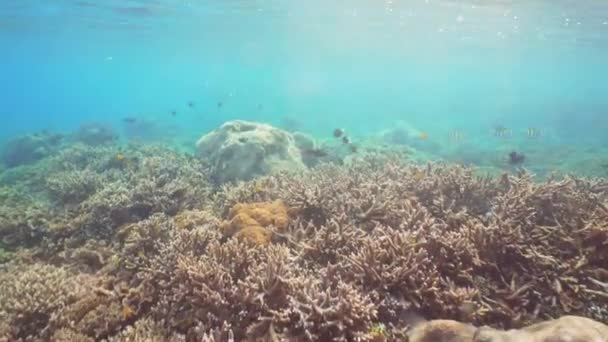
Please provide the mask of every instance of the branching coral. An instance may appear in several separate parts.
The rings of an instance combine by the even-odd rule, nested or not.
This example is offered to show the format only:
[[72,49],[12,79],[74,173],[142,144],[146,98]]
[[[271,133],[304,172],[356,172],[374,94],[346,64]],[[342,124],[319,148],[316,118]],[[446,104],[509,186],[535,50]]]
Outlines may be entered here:
[[34,264],[29,266],[19,265],[10,265],[8,269],[0,273],[0,320],[11,324],[10,339],[26,338],[38,338],[48,336],[50,327],[49,323],[53,315],[66,306],[74,302],[85,294],[87,290],[87,276],[74,276],[68,273],[65,269],[47,265]]
[[[517,328],[558,316],[578,315],[605,321],[608,300],[608,181],[568,177],[537,183],[526,173],[495,178],[477,177],[472,169],[441,164],[409,165],[375,156],[355,159],[343,166],[323,164],[309,171],[284,172],[238,184],[225,185],[212,194],[208,175],[200,162],[163,149],[148,147],[128,147],[120,151],[132,164],[112,163],[119,149],[111,146],[95,148],[79,146],[68,149],[33,166],[34,179],[45,180],[43,187],[17,177],[0,187],[0,234],[15,258],[0,270],[1,310],[0,330],[10,339],[139,340],[200,341],[255,340],[278,341],[403,341],[411,323],[411,311],[432,318],[459,320],[466,331],[485,324],[498,328]],[[96,178],[95,187],[83,192],[80,182],[61,182],[65,175],[89,175]],[[246,237],[247,228],[261,236],[254,245],[229,236]],[[20,302],[21,297],[29,298],[26,306]]]

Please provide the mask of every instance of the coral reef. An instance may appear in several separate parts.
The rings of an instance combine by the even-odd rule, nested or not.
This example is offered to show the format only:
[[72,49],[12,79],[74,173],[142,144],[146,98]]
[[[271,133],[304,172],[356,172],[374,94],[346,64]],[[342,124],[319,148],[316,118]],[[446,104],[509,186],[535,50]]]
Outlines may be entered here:
[[279,232],[283,232],[286,228],[289,222],[288,211],[285,205],[279,200],[274,202],[241,204],[236,204],[229,212],[228,220],[223,222],[220,226],[220,229],[224,235],[229,237],[233,236],[255,244],[266,244],[270,242],[272,235],[272,227]]
[[104,124],[98,123],[89,123],[87,124],[83,124],[79,129],[74,135],[74,140],[81,142],[85,144],[95,146],[115,143],[118,139],[118,136],[114,130],[109,126]]
[[287,132],[265,124],[237,120],[225,123],[215,130],[201,137],[197,143],[199,154],[213,165],[213,173],[218,182],[222,183],[239,180],[249,180],[256,176],[267,174],[273,171],[284,169],[295,169],[304,167],[300,151],[296,145],[292,136]]
[[[284,170],[248,181],[212,187],[212,174],[201,160],[159,147],[72,144],[16,173],[0,176],[0,246],[10,254],[0,267],[0,340],[119,341],[403,341],[550,341],[568,337],[590,340],[603,333],[608,316],[608,181],[565,176],[537,182],[526,172],[496,177],[478,176],[474,169],[439,163],[412,165],[401,155],[377,151],[360,152],[342,165],[323,163],[309,169]],[[224,133],[236,139],[248,130]],[[284,137],[297,149],[289,134]],[[430,319],[427,323],[411,313]]]
[[8,142],[4,147],[2,153],[2,162],[8,167],[14,167],[35,162],[43,158],[52,154],[58,148],[62,141],[63,137],[62,135],[45,132],[27,135],[15,138]]
[[570,316],[564,316],[560,318],[547,321],[522,328],[505,331],[485,327],[477,328],[471,325],[449,320],[436,320],[422,323],[417,325],[408,333],[410,342],[439,342],[443,341],[450,342],[539,342],[568,341],[605,341],[608,337],[608,326],[584,317]]
[[10,325],[9,335],[13,339],[47,335],[51,319],[54,314],[84,295],[86,288],[86,276],[73,276],[65,269],[47,265],[32,264],[27,266],[21,265],[11,265],[0,274],[0,320]]

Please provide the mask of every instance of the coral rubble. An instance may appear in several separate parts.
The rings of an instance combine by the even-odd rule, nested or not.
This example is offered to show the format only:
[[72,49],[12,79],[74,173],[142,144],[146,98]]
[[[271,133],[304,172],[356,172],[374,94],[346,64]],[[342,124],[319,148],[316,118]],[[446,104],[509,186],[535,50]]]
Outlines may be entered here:
[[[0,340],[113,341],[437,341],[558,341],[557,337],[591,341],[605,337],[608,318],[608,181],[571,177],[535,182],[529,173],[491,177],[476,176],[474,169],[444,164],[411,165],[400,158],[378,152],[360,155],[343,165],[322,163],[309,169],[299,167],[246,181],[213,186],[213,176],[226,180],[250,177],[295,147],[289,135],[235,121],[203,139],[199,147],[210,159],[212,171],[204,161],[160,147],[71,144],[14,174],[0,176],[0,247],[9,254],[0,264]],[[259,152],[260,161],[244,160],[246,170],[220,175],[222,157],[239,166],[237,154],[225,157],[246,133],[269,142]]]

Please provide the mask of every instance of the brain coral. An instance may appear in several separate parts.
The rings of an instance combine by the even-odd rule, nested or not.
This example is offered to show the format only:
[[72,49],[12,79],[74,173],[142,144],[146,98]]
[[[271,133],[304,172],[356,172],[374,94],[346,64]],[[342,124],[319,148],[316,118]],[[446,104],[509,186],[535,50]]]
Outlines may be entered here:
[[237,204],[230,210],[228,220],[223,222],[220,227],[224,236],[233,236],[253,243],[257,245],[269,243],[273,233],[268,229],[272,226],[280,231],[285,230],[289,221],[287,208],[282,201],[278,200],[273,202],[263,202],[243,204],[241,203]]

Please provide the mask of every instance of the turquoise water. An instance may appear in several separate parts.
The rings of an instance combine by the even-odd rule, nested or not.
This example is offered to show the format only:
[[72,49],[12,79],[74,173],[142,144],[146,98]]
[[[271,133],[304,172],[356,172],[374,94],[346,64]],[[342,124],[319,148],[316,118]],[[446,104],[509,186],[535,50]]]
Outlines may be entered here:
[[[429,141],[448,146],[450,132],[457,130],[468,138],[468,149],[480,148],[489,154],[505,141],[490,136],[491,127],[503,126],[512,130],[514,135],[506,149],[545,146],[576,151],[593,146],[602,149],[608,142],[608,100],[606,96],[608,73],[608,4],[602,1],[332,1],[170,1],[2,1],[0,5],[0,68],[2,101],[0,135],[3,139],[40,130],[68,132],[87,122],[104,122],[124,133],[123,117],[147,117],[172,132],[174,144],[192,146],[197,137],[226,121],[237,118],[283,125],[288,121],[299,129],[323,138],[337,127],[345,128],[357,139],[365,139],[402,121],[429,135]],[[543,139],[523,140],[528,128],[543,130]]]

